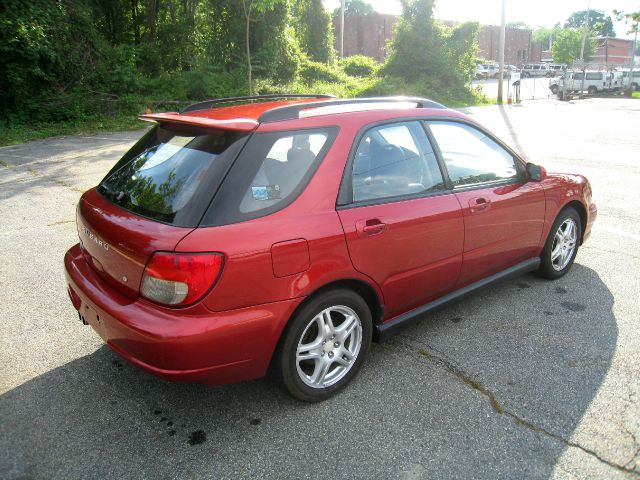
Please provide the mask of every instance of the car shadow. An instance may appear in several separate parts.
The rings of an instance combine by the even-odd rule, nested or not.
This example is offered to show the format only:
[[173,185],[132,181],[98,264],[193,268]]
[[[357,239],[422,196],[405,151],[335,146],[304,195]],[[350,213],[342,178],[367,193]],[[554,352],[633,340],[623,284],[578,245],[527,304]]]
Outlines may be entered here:
[[3,478],[84,478],[101,477],[172,478],[195,477],[226,478],[318,478],[329,469],[335,478],[548,478],[567,445],[559,439],[569,438],[602,386],[616,348],[617,334],[612,295],[595,271],[576,263],[571,273],[556,283],[529,276],[497,285],[435,314],[383,345],[375,345],[359,377],[341,394],[321,404],[305,404],[290,399],[269,379],[211,388],[193,384],[170,383],[151,376],[126,363],[106,347],[40,375],[0,396],[0,469]]

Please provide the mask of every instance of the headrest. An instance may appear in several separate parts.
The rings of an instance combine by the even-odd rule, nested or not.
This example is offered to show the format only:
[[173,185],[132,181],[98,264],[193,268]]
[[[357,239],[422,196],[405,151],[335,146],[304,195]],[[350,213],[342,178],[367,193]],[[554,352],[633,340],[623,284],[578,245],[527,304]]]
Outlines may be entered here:
[[293,137],[292,144],[292,148],[298,150],[310,150],[310,145],[309,136],[307,135],[297,135]]

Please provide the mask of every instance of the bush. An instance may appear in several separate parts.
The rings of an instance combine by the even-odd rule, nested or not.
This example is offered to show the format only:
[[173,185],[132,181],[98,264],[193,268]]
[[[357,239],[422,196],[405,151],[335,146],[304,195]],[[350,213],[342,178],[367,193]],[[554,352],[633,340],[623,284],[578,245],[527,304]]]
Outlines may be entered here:
[[357,77],[369,77],[377,73],[379,66],[375,59],[362,55],[355,55],[340,60],[339,65],[347,75]]
[[346,81],[344,73],[337,69],[328,65],[310,60],[305,60],[301,65],[299,71],[299,75],[302,81],[308,84],[320,81],[322,82],[337,83]]
[[433,78],[426,76],[410,81],[404,79],[396,76],[385,76],[377,79],[370,85],[359,93],[363,96],[395,96],[399,95],[408,96],[414,96],[428,98],[441,103],[449,107],[460,107],[488,103],[488,100],[480,90],[470,88],[469,86],[452,84],[444,85],[440,82],[434,82]]

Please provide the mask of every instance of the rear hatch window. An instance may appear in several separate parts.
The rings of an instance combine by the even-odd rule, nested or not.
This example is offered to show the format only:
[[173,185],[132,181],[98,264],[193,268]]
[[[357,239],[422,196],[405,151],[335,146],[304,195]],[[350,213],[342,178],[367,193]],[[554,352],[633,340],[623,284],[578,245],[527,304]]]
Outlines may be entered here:
[[148,132],[112,169],[98,187],[98,191],[111,202],[133,213],[167,224],[184,227],[194,227],[198,224],[225,174],[247,138],[247,133],[174,125],[158,125]]

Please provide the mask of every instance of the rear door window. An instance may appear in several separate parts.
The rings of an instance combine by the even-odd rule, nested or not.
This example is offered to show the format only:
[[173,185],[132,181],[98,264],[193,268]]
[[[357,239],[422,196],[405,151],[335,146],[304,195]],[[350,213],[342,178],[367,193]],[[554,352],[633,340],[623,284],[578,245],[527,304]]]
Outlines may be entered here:
[[304,190],[333,141],[337,133],[337,127],[328,128],[264,133],[255,133],[250,139],[229,173],[204,218],[203,225],[209,226],[229,224],[244,221],[274,213],[288,205]]
[[353,161],[351,184],[353,202],[375,201],[397,197],[428,194],[445,189],[444,181],[435,156],[421,123],[415,121],[381,126],[370,129],[361,139]]
[[199,223],[216,189],[246,139],[246,133],[178,126],[165,125],[154,127],[120,160],[98,186],[98,191],[113,203],[131,212],[165,223],[178,226],[193,227]]

